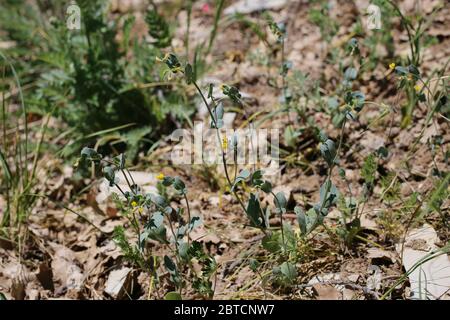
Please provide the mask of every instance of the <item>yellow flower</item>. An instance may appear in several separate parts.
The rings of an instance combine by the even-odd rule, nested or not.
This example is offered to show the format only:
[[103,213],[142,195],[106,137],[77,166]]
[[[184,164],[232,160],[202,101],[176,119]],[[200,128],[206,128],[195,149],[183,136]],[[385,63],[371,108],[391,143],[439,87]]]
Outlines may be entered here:
[[165,176],[163,175],[165,174],[161,173],[159,175],[158,174],[156,178],[161,181],[163,180]]
[[138,209],[139,213],[143,214],[142,213],[144,212],[144,208],[143,207],[139,207]]
[[228,140],[226,136],[224,136],[222,140],[222,147],[224,150],[225,152],[228,148]]
[[136,201],[132,201],[131,204],[131,205],[133,208],[137,206],[138,205]]
[[419,91],[423,88],[418,84],[417,83],[414,87],[414,88],[416,92],[421,92]]
[[396,64],[395,63],[391,63],[390,65],[389,63],[389,68],[392,70],[394,70],[396,66]]

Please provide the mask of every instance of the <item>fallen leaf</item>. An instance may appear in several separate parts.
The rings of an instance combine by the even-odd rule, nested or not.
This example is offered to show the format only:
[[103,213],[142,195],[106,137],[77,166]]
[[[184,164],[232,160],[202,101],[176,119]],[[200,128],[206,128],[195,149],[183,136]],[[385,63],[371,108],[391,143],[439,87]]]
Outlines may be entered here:
[[125,267],[124,268],[112,271],[109,275],[104,289],[105,293],[109,295],[112,299],[122,299],[127,293],[131,295],[130,288],[131,290],[132,276],[131,278],[132,269]]
[[55,252],[51,264],[52,269],[55,280],[59,281],[61,285],[59,289],[63,290],[67,289],[76,293],[81,290],[83,285],[84,279],[83,271],[77,264],[76,258],[74,252],[68,248],[62,245],[55,243],[49,243]]
[[51,267],[45,262],[44,262],[39,265],[39,269],[36,275],[36,277],[39,281],[44,289],[49,290],[53,292],[54,291],[53,274]]

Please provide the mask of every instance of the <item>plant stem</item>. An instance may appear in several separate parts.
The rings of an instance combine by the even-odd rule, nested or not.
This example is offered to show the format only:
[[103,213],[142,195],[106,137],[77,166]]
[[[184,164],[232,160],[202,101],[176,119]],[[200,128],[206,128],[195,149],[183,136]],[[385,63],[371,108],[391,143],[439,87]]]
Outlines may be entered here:
[[186,204],[188,216],[188,221],[187,223],[188,227],[186,228],[187,236],[188,247],[189,247],[190,241],[190,230],[189,230],[191,219],[191,215],[189,203],[188,199],[185,193],[184,195],[183,193]]
[[209,39],[208,47],[206,53],[207,56],[210,52],[215,39],[217,33],[218,25],[222,11],[225,0],[219,0],[216,2],[218,2],[216,11],[214,19],[213,29],[212,29],[210,38]]
[[328,194],[331,188],[331,178],[332,172],[335,166],[335,162],[337,158],[340,151],[342,145],[345,128],[346,122],[346,118],[344,118],[343,123],[341,129],[339,142],[335,157],[334,158],[331,165],[330,165],[328,174],[325,184],[326,182],[326,188],[323,200],[320,207],[319,213],[320,215],[325,205]]
[[[232,183],[228,173],[226,158],[226,154],[223,148],[221,141],[220,133],[219,129],[217,125],[216,119],[213,114],[211,109],[203,93],[196,82],[197,81],[193,81],[193,83],[195,87],[200,95],[204,103],[207,108],[213,122],[217,135],[222,154],[223,165],[227,181],[231,190],[233,187],[233,183]],[[238,201],[243,210],[247,213],[247,211],[244,204],[239,196],[235,190],[233,190],[233,193],[235,197]],[[213,102],[214,104],[214,99]]]
[[272,190],[271,193],[273,196],[278,207],[280,211],[280,215],[281,229],[282,241],[284,250],[286,253],[286,246],[284,233],[284,229],[283,214],[282,208],[277,197],[276,196]]

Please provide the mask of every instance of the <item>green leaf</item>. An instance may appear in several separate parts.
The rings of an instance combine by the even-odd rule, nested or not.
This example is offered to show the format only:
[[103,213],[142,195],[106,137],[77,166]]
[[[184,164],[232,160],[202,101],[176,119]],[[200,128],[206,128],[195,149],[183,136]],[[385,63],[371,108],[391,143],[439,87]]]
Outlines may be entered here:
[[8,186],[12,180],[12,176],[10,168],[6,160],[6,158],[0,148],[0,158],[3,169],[5,173],[5,179]]
[[187,84],[190,84],[195,81],[195,78],[192,66],[189,64],[188,63],[185,67],[185,76]]
[[409,65],[407,68],[408,72],[413,75],[416,80],[420,78],[420,72],[417,67],[413,65]]
[[297,249],[297,239],[291,224],[289,223],[284,222],[283,225],[284,239],[285,237],[284,249],[286,250],[295,252]]
[[238,135],[236,131],[233,134],[231,141],[232,140],[231,142],[234,149],[237,149],[238,143]]
[[236,178],[232,187],[231,190],[233,192],[235,188],[238,184],[239,183],[246,180],[250,177],[250,171],[246,169],[245,169],[241,171],[240,172]]
[[252,226],[256,227],[260,227],[261,226],[260,213],[261,211],[259,199],[258,200],[257,194],[250,193],[250,199],[249,199],[246,212]]
[[173,183],[173,187],[181,194],[186,194],[187,192],[187,190],[185,185],[183,181],[182,181],[180,177],[175,177]]
[[408,69],[402,66],[396,66],[395,69],[395,71],[398,75],[403,76],[407,75],[409,73]]
[[182,299],[181,295],[177,292],[169,292],[164,296],[164,300],[182,300]]
[[163,58],[163,62],[167,65],[170,70],[175,73],[181,68],[181,64],[179,61],[177,56],[171,53],[168,54],[168,55]]
[[212,122],[211,120],[211,127],[214,128],[218,128],[218,129],[222,128],[224,124],[223,120],[224,112],[224,107],[222,102],[219,102],[216,107],[213,111],[214,121],[215,119],[215,125],[213,120]]
[[151,10],[149,9],[145,17],[145,21],[148,27],[148,32],[154,40],[152,44],[159,48],[164,48],[170,46],[172,38],[170,32],[169,24],[165,20],[162,16],[158,14],[156,10]]
[[263,181],[265,182],[261,185],[260,189],[266,193],[271,193],[272,191],[272,184],[268,181]]
[[450,172],[446,174],[446,176],[440,181],[438,181],[435,187],[431,192],[431,195],[427,203],[428,209],[431,211],[441,212],[441,207],[444,202],[445,199],[448,199],[450,193],[448,189],[448,187],[450,183]]
[[177,272],[176,266],[172,259],[169,256],[165,255],[164,258],[164,265],[169,273],[172,274],[176,274]]
[[294,209],[300,229],[301,233],[303,236],[307,234],[307,229],[306,216],[304,212],[300,207],[296,206]]
[[[332,111],[337,109],[339,106],[339,102],[337,97],[329,97],[327,101],[328,107]],[[329,138],[325,136],[323,139],[321,139],[322,142],[327,140]]]
[[308,234],[314,230],[321,221],[321,219],[322,215],[318,215],[315,209],[316,208],[312,208],[308,210],[306,214],[306,234]]
[[371,154],[365,158],[364,161],[362,168],[360,173],[366,184],[370,187],[372,187],[374,183],[375,179],[375,175],[378,167],[375,155]]
[[389,153],[389,152],[387,148],[383,146],[379,147],[376,151],[376,153],[379,158],[383,158],[386,159],[388,157]]
[[281,264],[280,269],[281,272],[285,278],[288,283],[292,283],[296,280],[297,276],[296,266],[289,262],[285,262]]
[[103,168],[103,172],[104,176],[109,182],[111,187],[116,183],[115,178],[115,171],[113,167],[111,166],[107,166]]
[[191,231],[193,230],[202,224],[203,221],[202,221],[201,217],[197,216],[193,217],[192,217],[190,222],[189,223],[189,231]]
[[346,103],[349,107],[353,109],[357,112],[361,111],[364,105],[365,100],[365,96],[362,92],[358,91],[354,91],[356,92],[346,92],[344,99]]
[[142,235],[140,240],[142,241],[146,239],[146,237],[152,239],[161,243],[166,244],[168,243],[167,237],[167,233],[165,225],[163,223],[164,219],[164,215],[160,212],[159,211],[154,213],[148,222],[145,226],[144,231]]
[[278,192],[275,196],[274,203],[277,209],[276,210],[277,213],[282,214],[286,212],[287,200],[283,192]]
[[347,44],[347,52],[351,55],[355,54],[353,53],[359,54],[359,49],[358,40],[355,38],[353,38],[349,40]]
[[[338,195],[338,191],[336,187],[331,181],[327,179],[321,186],[320,189],[320,205],[321,207],[326,209],[336,202]],[[325,196],[326,194],[326,198],[325,200]]]
[[349,67],[351,68],[347,68],[344,74],[344,76],[345,80],[350,81],[355,80],[357,76],[357,70],[355,68]]
[[168,176],[164,176],[163,181],[162,179],[162,184],[167,187],[172,185],[174,182],[174,178]]
[[241,95],[239,91],[236,87],[233,86],[223,85],[223,94],[227,96],[234,102],[237,104],[240,104],[240,101]]
[[333,166],[332,165],[336,156],[336,149],[334,141],[330,139],[328,139],[323,143],[321,143],[320,148],[320,149],[322,156],[329,166]]
[[250,184],[253,186],[261,188],[263,184],[266,184],[266,191],[267,189],[267,181],[262,180],[263,175],[263,171],[261,170],[256,170],[251,176],[250,180]]
[[126,158],[125,154],[121,153],[120,155],[115,158],[117,166],[119,169],[123,169],[125,168]]
[[181,258],[185,260],[185,261],[189,259],[189,253],[188,255],[189,246],[187,242],[181,240],[179,241],[178,250],[179,254]]
[[260,264],[259,263],[257,260],[252,258],[253,259],[249,259],[249,265],[251,270],[255,272],[256,272]]
[[275,253],[280,251],[281,249],[281,236],[279,232],[272,232],[264,237],[261,242],[263,248],[270,252]]
[[260,181],[263,176],[263,171],[261,170],[257,170],[252,174],[251,181],[254,182]]
[[146,201],[148,201],[155,204],[159,209],[163,209],[167,206],[167,202],[165,198],[159,195],[151,194],[150,193],[146,195]]
[[84,147],[81,152],[81,157],[90,161],[99,161],[102,159],[102,155],[100,154],[94,149],[86,147]]

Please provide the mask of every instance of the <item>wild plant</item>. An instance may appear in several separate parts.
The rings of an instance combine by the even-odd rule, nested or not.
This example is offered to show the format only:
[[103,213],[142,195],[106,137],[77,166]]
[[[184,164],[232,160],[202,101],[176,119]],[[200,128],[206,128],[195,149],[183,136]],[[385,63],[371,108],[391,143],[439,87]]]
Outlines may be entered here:
[[424,97],[423,92],[420,88],[421,84],[417,84],[418,80],[424,84],[419,71],[421,63],[421,52],[423,51],[423,47],[429,43],[426,36],[426,31],[433,20],[436,12],[440,9],[438,5],[426,20],[424,16],[416,15],[416,23],[414,25],[413,19],[404,15],[399,7],[394,1],[388,0],[383,1],[392,8],[396,14],[400,17],[402,26],[404,27],[407,33],[410,54],[405,61],[401,61],[404,66],[396,67],[393,63],[397,74],[401,76],[402,78],[398,85],[398,89],[402,90],[406,94],[407,102],[402,108],[402,128],[406,127],[411,123],[413,111],[419,102],[424,102]]
[[[28,218],[34,207],[37,197],[35,188],[37,183],[36,174],[41,153],[42,144],[47,130],[51,112],[43,119],[39,132],[42,136],[37,142],[32,144],[29,140],[30,130],[28,126],[27,105],[24,99],[21,81],[11,60],[0,51],[0,72],[2,72],[2,82],[0,86],[1,94],[1,120],[0,175],[0,191],[5,198],[6,204],[2,211],[2,219],[0,223],[0,240],[4,240],[22,253],[23,243],[26,239]],[[16,111],[8,106],[16,102],[21,107]],[[6,76],[8,70],[13,80]]]
[[[271,182],[264,179],[263,171],[254,169],[253,172],[247,169],[242,169],[239,174],[235,163],[235,175],[232,179],[227,161],[228,140],[221,132],[224,110],[223,104],[215,99],[213,95],[213,86],[209,84],[207,96],[205,95],[197,83],[190,64],[183,66],[175,55],[168,54],[160,60],[167,65],[167,72],[176,75],[183,75],[188,84],[192,84],[196,89],[209,113],[211,120],[211,128],[215,129],[220,150],[221,161],[229,189],[247,216],[250,222],[250,226],[260,229],[265,235],[262,241],[262,246],[269,251],[280,255],[282,263],[274,268],[274,275],[277,283],[292,284],[295,279],[296,269],[291,260],[295,262],[295,255],[297,244],[297,238],[290,224],[285,222],[283,217],[288,209],[288,199],[283,192],[274,193]],[[363,93],[356,91],[352,91],[350,87],[346,87],[347,89],[342,98],[343,105],[339,108],[344,115],[338,144],[324,133],[320,131],[319,138],[321,142],[320,151],[328,166],[327,176],[325,181],[320,188],[320,201],[305,213],[298,205],[293,211],[296,213],[301,235],[304,238],[323,222],[331,207],[337,202],[339,194],[331,179],[334,168],[339,164],[338,155],[342,147],[347,121],[355,119],[357,113],[361,111],[365,101]],[[271,210],[270,206],[263,207],[260,198],[260,191],[273,197],[274,212],[280,219],[280,230],[274,230],[270,227],[269,220]],[[240,92],[235,87],[222,85],[223,93],[232,101],[242,105]],[[252,188],[246,196],[242,196],[242,192],[247,193],[238,187],[243,183]],[[236,153],[238,142],[234,137],[232,143],[232,152]],[[211,103],[206,99],[210,99]]]
[[[29,51],[24,52],[14,47],[6,50],[20,65],[19,75],[27,86],[36,86],[35,90],[23,92],[31,111],[42,116],[49,112],[56,106],[54,115],[60,117],[67,124],[68,128],[64,136],[71,140],[59,152],[64,156],[73,156],[84,144],[93,143],[97,137],[103,137],[96,142],[104,149],[123,151],[127,146],[130,159],[135,157],[138,151],[156,142],[162,133],[169,133],[177,121],[183,120],[195,110],[181,87],[169,88],[166,83],[161,82],[157,63],[147,57],[159,55],[163,48],[170,47],[173,35],[168,22],[153,6],[146,13],[145,18],[152,41],[146,41],[132,35],[131,31],[135,24],[134,16],[127,16],[122,19],[108,17],[108,2],[103,0],[85,1],[76,1],[81,10],[81,30],[71,30],[67,28],[62,6],[57,4],[46,6],[42,3],[35,6],[28,4],[1,4],[1,14],[5,19],[5,30],[7,38],[18,42],[21,48],[31,48],[34,58],[30,60]],[[26,20],[20,28],[14,19]],[[43,31],[38,33],[32,32],[37,29]]]
[[[209,85],[207,95],[205,95],[197,83],[192,70],[192,66],[188,64],[183,68],[177,57],[172,54],[168,54],[160,60],[166,64],[168,68],[167,72],[184,75],[188,84],[193,84],[208,110],[211,120],[211,128],[215,129],[226,180],[228,184],[229,192],[232,193],[249,220],[250,226],[260,229],[264,234],[263,244],[268,243],[268,247],[272,246],[276,251],[280,252],[284,255],[288,255],[288,251],[286,239],[287,235],[285,230],[290,227],[283,220],[283,216],[286,212],[288,202],[286,196],[283,192],[274,193],[272,185],[270,181],[264,179],[263,171],[254,169],[252,173],[249,169],[243,169],[238,173],[237,163],[235,163],[234,177],[232,177],[227,161],[228,143],[228,138],[223,135],[220,130],[223,126],[223,104],[217,101],[213,95],[213,85]],[[269,206],[263,207],[261,200],[260,191],[272,196],[275,209],[275,213],[279,216],[281,224],[280,232],[273,233],[269,231],[269,216],[271,212]],[[241,103],[241,95],[236,87],[224,85],[222,88],[224,94],[235,103]],[[251,188],[246,197],[247,202],[242,196],[238,187],[244,183]],[[238,140],[233,136],[231,143],[232,152],[237,155]],[[282,271],[289,270],[291,275],[295,267],[285,261],[283,266]],[[207,97],[211,100],[211,104],[207,102]]]
[[[188,188],[180,177],[171,177],[160,174],[156,177],[159,181],[157,186],[158,190],[164,190],[158,194],[146,193],[135,183],[132,175],[126,167],[125,155],[121,154],[111,159],[104,157],[94,149],[85,147],[82,151],[78,163],[79,167],[93,165],[97,173],[101,172],[111,188],[116,187],[119,193],[113,193],[116,205],[120,210],[123,216],[128,220],[132,236],[129,236],[127,230],[122,226],[116,227],[114,231],[114,239],[123,252],[125,259],[135,267],[148,273],[150,280],[149,296],[153,295],[153,286],[161,287],[163,275],[161,270],[162,266],[167,273],[173,291],[166,292],[165,299],[181,299],[189,284],[194,291],[206,298],[212,298],[214,294],[213,278],[216,273],[217,265],[213,257],[208,254],[201,243],[191,238],[191,232],[203,223],[201,217],[191,215],[188,197]],[[173,207],[167,188],[174,190],[178,201],[183,202],[184,206]],[[160,256],[154,248],[156,243],[164,247],[171,254]],[[119,171],[128,186],[129,190],[123,190],[119,184]]]

